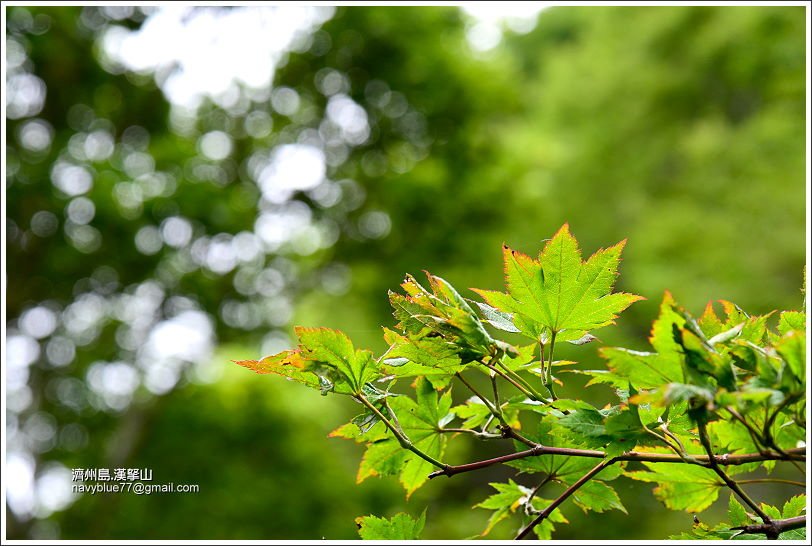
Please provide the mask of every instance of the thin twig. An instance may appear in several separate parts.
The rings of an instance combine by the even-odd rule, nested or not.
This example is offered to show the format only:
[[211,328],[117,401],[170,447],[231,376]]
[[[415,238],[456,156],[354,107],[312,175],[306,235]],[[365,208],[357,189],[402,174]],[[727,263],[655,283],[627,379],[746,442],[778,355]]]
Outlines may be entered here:
[[508,425],[504,425],[499,427],[502,435],[505,438],[511,438],[516,440],[524,444],[532,447],[537,445],[539,445],[525,437],[518,432],[513,428]]
[[501,370],[490,364],[479,360],[478,362],[504,379],[529,398],[541,402],[547,401],[542,396],[540,399],[538,393],[534,393],[529,390],[518,381]]
[[549,505],[533,520],[517,534],[516,540],[524,539],[532,529],[543,521],[561,504],[581,487],[604,469],[614,463],[616,460],[615,458],[603,461],[594,467],[577,481],[571,485],[557,498]]
[[710,440],[708,436],[706,426],[703,421],[698,421],[698,428],[700,441],[708,455],[709,459],[710,467],[724,482],[727,486],[739,496],[762,520],[765,524],[771,524],[772,522],[768,515],[743,491],[736,481],[730,478],[721,468],[717,463],[712,448]]
[[529,396],[539,402],[548,402],[545,398],[532,387],[533,386],[517,373],[510,369],[500,360],[496,360],[496,363],[505,373],[526,388],[532,396]]
[[[772,434],[772,427],[779,413],[786,407],[797,401],[799,397],[789,397],[784,400],[766,420],[763,431],[763,436],[765,444],[781,454],[785,451],[778,446]],[[796,467],[801,473],[806,474],[805,470],[799,465],[795,464]]]
[[458,372],[454,375],[477,397],[488,409],[503,425],[507,426],[507,423],[502,415],[501,410],[496,407],[483,395],[464,378],[460,372]]
[[525,508],[525,513],[528,515],[534,515],[540,513],[540,512],[532,507],[532,501],[533,499],[543,486],[552,481],[555,474],[554,473],[550,473],[535,487],[533,489],[525,500],[524,502]]
[[761,435],[752,424],[745,420],[743,416],[730,406],[726,406],[724,409],[737,421],[743,425],[747,429],[756,448],[760,450],[764,447],[767,447]]
[[386,425],[396,438],[402,447],[412,452],[416,455],[435,466],[443,470],[449,468],[449,466],[435,459],[414,446],[410,440],[406,437],[404,433],[367,399],[362,395],[359,394],[354,397],[368,408]]

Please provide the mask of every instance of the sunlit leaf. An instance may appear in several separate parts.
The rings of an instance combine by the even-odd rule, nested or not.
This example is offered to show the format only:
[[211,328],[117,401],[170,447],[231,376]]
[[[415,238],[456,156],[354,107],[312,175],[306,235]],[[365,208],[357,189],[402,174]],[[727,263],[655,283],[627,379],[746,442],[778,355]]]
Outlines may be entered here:
[[720,489],[724,485],[716,474],[710,469],[694,465],[675,463],[643,463],[650,471],[640,471],[626,472],[625,475],[635,480],[659,484],[654,489],[655,496],[669,508],[673,510],[684,510],[690,512],[700,512],[706,509],[717,499]]
[[372,516],[357,517],[355,521],[359,528],[358,532],[361,538],[365,540],[415,540],[419,539],[425,524],[425,509],[418,519],[414,519],[406,513],[399,513],[389,519]]
[[569,227],[565,224],[546,245],[537,260],[507,247],[503,248],[507,294],[482,290],[477,291],[489,305],[513,316],[513,322],[524,334],[536,340],[546,331],[571,333],[561,339],[579,339],[587,331],[612,324],[620,312],[642,297],[633,294],[611,293],[616,279],[620,257],[625,241],[607,249],[601,249],[583,263],[576,239],[569,233]]

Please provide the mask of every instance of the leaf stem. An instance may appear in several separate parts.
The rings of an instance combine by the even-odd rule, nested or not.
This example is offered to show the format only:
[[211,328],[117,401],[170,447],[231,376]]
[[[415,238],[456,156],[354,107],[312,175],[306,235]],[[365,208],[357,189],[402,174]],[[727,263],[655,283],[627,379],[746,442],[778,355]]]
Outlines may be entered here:
[[[547,400],[531,386],[529,382],[503,364],[500,360],[496,360],[497,365],[505,372],[502,376],[509,376],[515,379],[515,381],[525,387],[526,391],[523,391],[528,397],[539,402],[547,402]],[[518,388],[520,388],[515,383],[511,383]]]
[[[777,444],[772,434],[772,428],[778,415],[783,409],[797,401],[798,397],[796,396],[789,396],[784,400],[766,420],[763,431],[763,441],[767,446],[772,448],[779,453],[783,453],[783,450]],[[796,464],[795,466],[805,475],[805,470]]]
[[499,393],[495,374],[490,376],[494,398],[494,405],[501,410],[501,405]]
[[486,397],[476,390],[476,388],[468,382],[459,371],[455,375],[474,395],[478,397],[491,413],[494,416],[499,420],[501,424],[507,426],[507,424],[500,409],[494,406]]
[[552,376],[552,368],[553,364],[554,350],[557,334],[559,332],[552,330],[551,333],[549,355],[548,354],[549,362],[548,360],[546,379],[546,386],[550,393],[553,400],[557,400],[557,396],[555,395]]
[[439,461],[428,455],[413,445],[403,432],[395,425],[363,395],[358,394],[354,396],[358,400],[373,412],[390,430],[403,448],[408,450],[433,465],[443,470],[447,470],[450,466]]
[[751,479],[738,480],[737,483],[741,485],[742,484],[770,483],[779,483],[798,486],[799,487],[806,487],[806,484],[802,482],[792,480],[776,478],[757,478]]
[[541,489],[546,484],[553,480],[555,473],[550,473],[535,487],[533,489],[524,502],[525,508],[525,513],[528,515],[535,515],[541,512],[535,510],[532,506],[532,501],[533,499]]
[[755,446],[760,450],[764,447],[767,447],[761,434],[756,430],[754,426],[747,421],[737,410],[730,406],[725,406],[725,409],[732,417],[746,428]]
[[507,422],[502,413],[500,408],[495,407],[489,400],[480,393],[462,376],[460,372],[457,372],[456,375],[468,388],[473,393],[484,403],[495,417],[499,420],[500,424],[499,429],[503,438],[513,438],[529,446],[535,445],[536,444],[515,431]]
[[394,424],[402,434],[406,435],[405,434],[396,414],[391,408],[386,397],[383,399],[383,403],[389,414],[392,418]]

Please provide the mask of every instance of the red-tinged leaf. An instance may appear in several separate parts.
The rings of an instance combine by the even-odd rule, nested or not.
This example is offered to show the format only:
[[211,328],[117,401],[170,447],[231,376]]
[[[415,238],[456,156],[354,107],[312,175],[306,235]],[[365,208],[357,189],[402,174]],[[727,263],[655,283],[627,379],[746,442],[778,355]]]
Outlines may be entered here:
[[317,375],[313,372],[305,369],[306,360],[304,360],[298,350],[293,350],[266,357],[260,360],[249,360],[233,361],[237,364],[260,374],[273,374],[282,376],[312,388],[320,389],[322,385]]
[[505,266],[506,285],[508,292],[518,304],[516,308],[521,309],[522,314],[551,328],[555,320],[551,306],[553,302],[548,301],[540,289],[544,283],[543,274],[541,264],[524,254],[504,246],[503,251]]
[[407,295],[390,293],[390,302],[394,309],[394,315],[399,320],[397,327],[405,335],[414,338],[438,337],[443,342],[451,345],[464,364],[491,355],[497,350],[510,351],[511,347],[492,338],[477,315],[471,307],[448,282],[441,278],[426,272],[432,292],[425,289],[411,275],[407,276],[402,286]]
[[716,314],[712,302],[708,302],[703,313],[697,321],[698,324],[705,335],[710,338],[719,334],[726,330],[725,325]]

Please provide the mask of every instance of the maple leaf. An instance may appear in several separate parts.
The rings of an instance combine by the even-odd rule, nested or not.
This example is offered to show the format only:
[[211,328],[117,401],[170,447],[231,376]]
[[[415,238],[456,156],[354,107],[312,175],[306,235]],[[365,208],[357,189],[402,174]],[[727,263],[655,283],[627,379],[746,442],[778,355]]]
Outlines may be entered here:
[[313,328],[295,327],[300,343],[297,349],[284,351],[257,361],[253,360],[234,361],[239,365],[262,374],[277,374],[310,387],[320,389],[323,395],[329,392],[352,395],[362,393],[367,384],[381,376],[379,367],[369,350],[356,350],[344,332],[327,328]]
[[404,513],[399,513],[389,519],[378,517],[373,515],[355,518],[356,523],[360,529],[358,531],[361,538],[365,540],[415,540],[419,538],[425,524],[425,510],[417,520]]
[[[357,476],[358,483],[372,476],[399,475],[400,481],[409,496],[428,480],[428,475],[435,469],[433,465],[409,451],[404,450],[395,437],[379,421],[365,433],[359,431],[358,427],[351,423],[341,426],[330,434],[331,437],[340,437],[354,440],[358,443],[367,443],[367,449],[362,459]],[[439,432],[454,416],[451,410],[452,399],[450,389],[440,395],[425,378],[418,378],[415,385],[416,401],[406,396],[393,397],[390,402],[390,406],[403,432],[413,445],[426,454],[437,459],[442,459],[448,439]]]
[[720,488],[725,485],[712,470],[704,467],[674,463],[642,463],[651,470],[645,471],[625,472],[626,476],[635,480],[654,483],[658,484],[654,491],[655,496],[665,504],[670,510],[685,510],[689,512],[701,512],[711,505],[717,498]]
[[561,334],[560,340],[578,340],[588,331],[613,324],[618,314],[643,297],[626,293],[612,293],[625,240],[609,248],[599,250],[583,263],[577,241],[570,233],[566,223],[546,245],[536,260],[504,245],[503,250],[507,293],[474,289],[492,307],[512,315],[513,323],[525,335],[536,340],[547,332]]
[[418,283],[413,276],[407,275],[401,286],[406,293],[405,295],[389,291],[389,298],[398,322],[397,327],[411,341],[425,340],[431,337],[437,337],[434,350],[441,345],[452,348],[463,364],[477,360],[499,351],[509,354],[515,354],[515,350],[511,345],[493,338],[487,331],[482,322],[472,308],[446,280],[426,272],[429,283],[430,291]]

